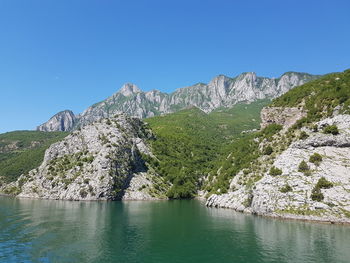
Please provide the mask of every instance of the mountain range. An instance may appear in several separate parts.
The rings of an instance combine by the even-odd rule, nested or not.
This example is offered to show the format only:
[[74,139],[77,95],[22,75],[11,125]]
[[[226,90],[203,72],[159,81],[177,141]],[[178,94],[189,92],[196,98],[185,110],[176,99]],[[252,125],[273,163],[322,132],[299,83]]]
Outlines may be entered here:
[[230,108],[234,105],[241,102],[248,103],[262,99],[273,99],[285,93],[291,89],[312,80],[319,78],[321,76],[304,73],[292,72],[288,72],[277,78],[258,77],[253,71],[247,73],[243,73],[233,78],[222,75],[217,76],[211,80],[208,84],[200,83],[187,87],[181,88],[170,94],[155,90],[144,92],[138,88],[135,84],[127,83],[116,93],[104,100],[89,107],[83,112],[77,115],[69,110],[60,111],[49,120],[36,128],[40,131],[70,131],[76,128],[84,126],[100,119],[111,117],[117,114],[124,113],[132,117],[145,118],[171,113],[193,106],[197,107],[206,113],[208,113],[220,108]]
[[[350,70],[338,73],[328,74],[293,89],[270,101],[271,94],[250,103],[246,99],[231,107],[223,102],[235,104],[222,95],[219,105],[207,109],[198,105],[171,113],[142,119],[119,114],[90,123],[81,121],[83,113],[77,116],[66,112],[68,118],[60,121],[58,117],[52,119],[52,124],[60,124],[66,128],[71,125],[72,132],[53,132],[31,131],[12,132],[0,135],[0,193],[20,197],[71,200],[140,200],[198,198],[206,199],[206,205],[212,207],[223,207],[254,214],[282,218],[288,218],[350,224],[350,185],[349,181],[350,167]],[[132,102],[144,93],[131,85],[123,87],[115,97],[123,96]],[[107,100],[94,106],[101,107],[101,114],[105,113],[102,106]],[[247,84],[243,87],[246,91],[251,87]],[[290,77],[299,73],[287,73]],[[194,94],[199,94],[192,89],[187,88]],[[279,80],[274,88],[276,94]]]

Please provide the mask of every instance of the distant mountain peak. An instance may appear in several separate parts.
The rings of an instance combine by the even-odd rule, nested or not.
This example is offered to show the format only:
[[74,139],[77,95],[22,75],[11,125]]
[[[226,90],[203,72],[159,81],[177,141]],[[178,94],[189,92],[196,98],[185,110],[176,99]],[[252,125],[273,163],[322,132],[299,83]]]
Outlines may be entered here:
[[127,97],[133,95],[137,93],[141,93],[142,92],[135,84],[131,83],[127,83],[122,86],[122,88],[117,92]]
[[76,117],[72,111],[70,110],[65,110],[55,114],[52,118],[51,116],[50,120],[41,125],[37,127],[37,130],[42,131],[65,131],[70,130],[73,128],[76,121]]
[[156,90],[145,92],[141,91],[135,84],[129,83],[124,84],[120,90],[112,96],[103,101],[93,105],[80,114],[74,117],[67,113],[59,116],[51,120],[51,123],[42,125],[44,129],[48,131],[59,130],[71,130],[116,114],[124,113],[130,116],[144,118],[156,116],[179,111],[188,107],[194,106],[207,113],[221,107],[229,108],[238,103],[243,102],[251,102],[262,99],[270,99],[275,98],[295,87],[303,84],[318,77],[312,75],[301,73],[286,73],[277,79],[261,77],[258,77],[255,72],[246,72],[234,77],[228,77],[224,75],[219,75],[215,77],[207,84],[202,83],[178,89],[171,93],[166,93]]

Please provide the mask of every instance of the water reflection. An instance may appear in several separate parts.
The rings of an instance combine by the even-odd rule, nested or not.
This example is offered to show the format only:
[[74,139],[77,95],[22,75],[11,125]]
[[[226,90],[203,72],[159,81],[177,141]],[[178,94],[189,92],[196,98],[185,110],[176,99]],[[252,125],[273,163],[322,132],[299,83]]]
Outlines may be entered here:
[[350,239],[350,226],[334,225],[288,220],[283,220],[266,218],[247,215],[240,213],[235,213],[228,209],[208,209],[208,213],[212,218],[221,219],[213,221],[224,227],[225,222],[230,222],[230,230],[243,236],[245,232],[251,236],[254,234],[257,246],[260,252],[260,256],[264,258],[262,262],[323,262],[327,263],[332,262],[350,262],[350,253],[349,249]]
[[77,202],[19,199],[0,197],[0,262],[349,262],[350,227],[275,220],[241,214],[227,209],[209,209],[197,201],[121,202]]

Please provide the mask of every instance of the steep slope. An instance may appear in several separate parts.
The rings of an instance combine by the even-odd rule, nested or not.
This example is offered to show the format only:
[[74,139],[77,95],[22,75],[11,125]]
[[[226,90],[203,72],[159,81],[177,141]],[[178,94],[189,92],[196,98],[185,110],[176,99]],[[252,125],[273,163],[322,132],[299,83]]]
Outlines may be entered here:
[[[116,93],[102,102],[96,103],[74,118],[65,112],[51,118],[49,122],[38,127],[38,129],[49,131],[62,130],[72,130],[74,127],[83,126],[100,119],[109,117],[121,113],[125,113],[130,116],[145,118],[173,112],[193,106],[200,108],[204,112],[208,113],[221,107],[229,108],[240,102],[249,103],[258,100],[274,98],[297,86],[320,77],[304,73],[289,72],[276,79],[270,78],[258,77],[254,72],[250,73],[244,73],[234,78],[230,78],[222,75],[215,77],[210,83],[206,84],[201,83],[192,86],[179,89],[172,93],[168,94],[155,90],[147,92],[143,92],[135,85],[130,83],[126,84]],[[62,123],[67,123],[71,125],[62,125]]]
[[[330,74],[319,79],[296,88],[273,101],[270,107],[264,110],[262,127],[266,127],[261,131],[243,138],[240,144],[250,145],[250,151],[245,152],[245,159],[237,149],[237,141],[230,145],[231,151],[227,158],[223,160],[227,167],[231,167],[232,171],[230,176],[222,176],[219,171],[216,176],[207,179],[205,189],[208,197],[207,206],[225,207],[246,212],[269,216],[335,222],[350,222],[350,117],[349,112],[350,70],[340,73]],[[238,160],[242,160],[240,169],[235,169]],[[299,120],[293,119],[295,114],[299,116]]]
[[[162,179],[157,176],[152,169],[148,168],[142,157],[152,155],[144,140],[152,138],[152,133],[140,120],[120,115],[110,119],[105,119],[86,126],[80,130],[75,131],[59,142],[53,144],[46,150],[44,160],[39,167],[24,174],[15,182],[6,186],[3,192],[17,195],[21,197],[74,200],[109,200],[122,199],[126,200],[135,199],[139,200],[159,198],[164,198],[161,189],[154,189],[153,185],[162,183]],[[166,191],[167,185],[162,184]]]
[[64,138],[69,133],[63,132],[54,132],[50,133],[35,131],[17,131],[0,134],[0,182],[6,183],[14,181],[23,173],[26,173],[39,165],[43,160],[45,151],[50,145]]
[[216,161],[221,154],[225,144],[232,139],[240,135],[243,130],[249,130],[259,128],[259,113],[261,109],[268,102],[263,100],[249,104],[238,104],[230,109],[221,109],[208,114],[195,107],[188,109],[179,111],[175,113],[151,118],[145,120],[150,126],[156,136],[156,140],[151,141],[152,151],[157,159],[149,161],[161,175],[172,185],[167,194],[169,198],[187,198],[194,197],[202,187],[202,181],[203,175],[207,174],[217,166]]
[[68,131],[72,130],[77,120],[73,112],[69,110],[65,110],[60,112],[53,116],[50,120],[43,124],[37,127],[38,132],[39,131]]

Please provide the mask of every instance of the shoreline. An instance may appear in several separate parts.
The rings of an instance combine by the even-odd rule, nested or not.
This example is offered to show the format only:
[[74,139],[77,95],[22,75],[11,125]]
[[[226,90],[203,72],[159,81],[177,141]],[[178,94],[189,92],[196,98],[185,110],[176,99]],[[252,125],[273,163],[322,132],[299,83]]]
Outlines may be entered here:
[[209,208],[224,209],[231,210],[235,212],[254,216],[267,218],[279,220],[283,220],[298,221],[303,222],[316,223],[334,225],[339,225],[350,226],[350,218],[339,218],[339,221],[335,218],[330,219],[330,218],[319,217],[315,216],[298,215],[292,214],[286,214],[284,215],[275,213],[265,214],[260,214],[251,212],[239,211],[232,208],[224,207],[218,207],[206,206]]
[[[335,218],[326,218],[314,216],[310,216],[289,214],[285,214],[285,215],[273,213],[269,214],[259,214],[250,212],[240,211],[231,208],[225,207],[218,207],[206,206],[204,202],[206,199],[202,197],[196,197],[192,199],[201,202],[205,206],[209,208],[216,209],[226,209],[238,213],[260,217],[286,221],[296,221],[314,223],[333,225],[337,225],[350,226],[350,219],[343,218],[339,218],[339,221]],[[161,201],[173,201],[170,199],[163,199],[141,200],[132,199],[128,200],[75,200],[55,199],[43,198],[23,197],[19,197],[7,194],[0,193],[0,196],[27,200],[45,200],[58,201],[81,202],[135,202],[140,201],[138,202]],[[179,200],[191,200],[191,199],[176,199]]]

